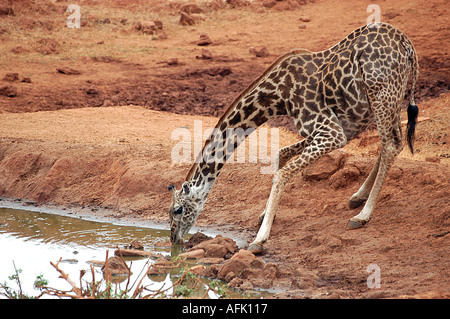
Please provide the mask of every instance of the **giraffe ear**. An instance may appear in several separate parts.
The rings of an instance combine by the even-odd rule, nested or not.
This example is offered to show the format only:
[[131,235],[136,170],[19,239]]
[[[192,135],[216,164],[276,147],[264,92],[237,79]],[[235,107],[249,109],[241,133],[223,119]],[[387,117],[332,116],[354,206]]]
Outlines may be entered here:
[[182,186],[182,188],[185,194],[188,195],[189,195],[190,191],[188,182],[184,182]]

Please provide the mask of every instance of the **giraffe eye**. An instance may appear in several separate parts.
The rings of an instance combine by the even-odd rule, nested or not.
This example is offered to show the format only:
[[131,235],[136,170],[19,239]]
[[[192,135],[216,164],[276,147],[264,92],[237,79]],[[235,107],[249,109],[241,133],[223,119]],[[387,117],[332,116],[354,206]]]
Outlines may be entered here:
[[183,207],[181,206],[175,210],[174,213],[176,215],[182,214],[183,210]]

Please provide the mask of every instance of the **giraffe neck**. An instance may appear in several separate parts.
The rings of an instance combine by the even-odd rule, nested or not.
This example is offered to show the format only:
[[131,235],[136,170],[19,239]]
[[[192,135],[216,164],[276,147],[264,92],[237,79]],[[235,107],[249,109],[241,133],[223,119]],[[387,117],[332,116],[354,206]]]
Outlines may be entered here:
[[281,115],[286,115],[285,101],[276,89],[276,86],[270,79],[279,68],[281,63],[288,58],[300,53],[310,52],[306,50],[296,50],[288,53],[282,56],[278,59],[258,78],[245,90],[237,97],[219,120],[214,129],[212,134],[205,143],[202,152],[198,155],[187,176],[186,180],[194,191],[196,197],[200,200],[202,204],[206,201],[208,194],[220,172],[227,160],[250,133],[271,118]]

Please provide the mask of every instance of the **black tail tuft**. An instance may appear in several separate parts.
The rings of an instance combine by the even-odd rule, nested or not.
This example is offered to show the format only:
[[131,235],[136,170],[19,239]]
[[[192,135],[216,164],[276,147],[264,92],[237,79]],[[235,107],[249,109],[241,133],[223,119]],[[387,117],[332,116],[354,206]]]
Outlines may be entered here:
[[415,136],[414,134],[415,132],[416,123],[418,115],[419,110],[417,106],[410,103],[407,109],[408,120],[407,125],[407,141],[412,154],[414,153],[413,147]]

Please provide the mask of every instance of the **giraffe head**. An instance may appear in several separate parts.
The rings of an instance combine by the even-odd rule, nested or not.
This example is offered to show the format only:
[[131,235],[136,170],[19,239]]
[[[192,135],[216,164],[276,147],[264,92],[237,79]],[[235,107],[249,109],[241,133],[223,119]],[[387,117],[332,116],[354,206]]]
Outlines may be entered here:
[[169,209],[171,236],[171,243],[179,243],[183,241],[183,239],[188,233],[191,228],[194,224],[203,206],[202,202],[195,194],[189,182],[184,182],[180,190],[176,190],[174,185],[170,185],[168,188],[173,196],[173,201]]

